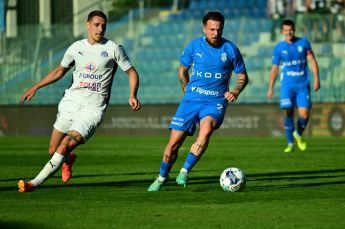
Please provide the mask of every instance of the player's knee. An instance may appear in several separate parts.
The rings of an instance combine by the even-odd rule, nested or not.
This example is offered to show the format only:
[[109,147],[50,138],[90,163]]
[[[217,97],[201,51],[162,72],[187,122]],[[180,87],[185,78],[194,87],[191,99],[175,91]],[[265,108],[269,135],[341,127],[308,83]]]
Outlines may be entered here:
[[79,133],[76,131],[72,131],[74,130],[70,131],[69,131],[67,135],[68,139],[69,137],[70,142],[71,140],[76,142],[78,144],[83,144],[84,142],[84,140],[80,133]]

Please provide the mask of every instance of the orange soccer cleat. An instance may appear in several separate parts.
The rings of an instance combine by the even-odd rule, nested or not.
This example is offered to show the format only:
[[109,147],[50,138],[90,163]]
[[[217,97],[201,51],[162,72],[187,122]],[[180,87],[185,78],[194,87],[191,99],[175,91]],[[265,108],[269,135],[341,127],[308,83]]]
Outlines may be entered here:
[[72,166],[75,161],[77,157],[75,153],[71,152],[68,156],[69,158],[69,162],[67,163],[63,163],[62,168],[62,172],[61,177],[63,182],[65,183],[69,181],[72,176]]
[[34,190],[34,188],[31,182],[25,182],[24,180],[20,180],[18,183],[18,192],[29,192],[33,190]]

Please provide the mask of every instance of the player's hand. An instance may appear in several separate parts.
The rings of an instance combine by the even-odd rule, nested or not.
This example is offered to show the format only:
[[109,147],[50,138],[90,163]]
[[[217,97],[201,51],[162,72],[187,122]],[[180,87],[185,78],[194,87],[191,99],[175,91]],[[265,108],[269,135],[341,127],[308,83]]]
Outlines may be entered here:
[[229,92],[230,91],[226,92],[225,91],[224,97],[230,102],[235,102],[237,99],[238,95],[239,94],[233,91]]
[[29,102],[34,95],[35,97],[36,91],[36,89],[32,87],[28,89],[21,97],[21,99],[20,104],[24,104],[25,101]]
[[129,103],[132,109],[135,111],[139,110],[141,107],[141,105],[138,99],[132,96],[129,98]]
[[273,92],[272,88],[271,90],[270,88],[267,93],[267,97],[270,99],[272,99],[274,95]]

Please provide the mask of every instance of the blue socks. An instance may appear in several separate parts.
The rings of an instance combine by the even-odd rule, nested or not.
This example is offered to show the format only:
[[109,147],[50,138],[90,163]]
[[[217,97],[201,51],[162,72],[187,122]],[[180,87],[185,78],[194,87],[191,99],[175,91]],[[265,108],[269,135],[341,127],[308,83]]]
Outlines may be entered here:
[[190,152],[187,157],[183,166],[183,170],[184,168],[187,172],[191,172],[190,171],[197,162],[199,159],[199,157],[198,157],[192,153]]
[[285,132],[288,144],[293,144],[294,140],[293,140],[294,124],[293,118],[291,118],[285,117],[284,120]]
[[171,163],[166,163],[163,161],[162,160],[160,167],[160,176],[164,178],[167,178],[170,171],[173,165],[172,161]]
[[[190,152],[187,157],[184,164],[182,169],[188,173],[193,167],[197,162],[199,159],[200,158]],[[164,179],[168,178],[168,175],[174,163],[166,163],[163,161],[162,160],[160,167],[160,179]]]
[[308,119],[300,118],[299,117],[297,124],[297,130],[296,130],[298,134],[298,135],[302,136],[302,134],[306,127],[308,123]]

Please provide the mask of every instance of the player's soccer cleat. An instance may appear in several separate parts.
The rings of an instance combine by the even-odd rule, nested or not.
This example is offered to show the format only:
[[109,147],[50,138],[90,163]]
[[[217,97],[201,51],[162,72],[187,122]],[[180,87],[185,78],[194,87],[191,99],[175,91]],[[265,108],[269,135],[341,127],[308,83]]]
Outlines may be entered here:
[[288,146],[284,149],[284,153],[290,153],[294,151],[294,145],[292,144],[288,144]]
[[188,183],[188,173],[184,172],[180,172],[176,179],[176,183],[179,185],[186,187]]
[[18,183],[18,192],[29,192],[33,190],[34,190],[34,188],[31,183],[32,182],[25,182],[24,180],[20,180]]
[[303,140],[302,136],[301,136],[295,131],[294,130],[293,135],[297,143],[298,148],[302,151],[305,151],[307,149],[307,145],[305,141]]
[[75,161],[77,157],[75,153],[71,152],[68,156],[69,158],[69,162],[67,163],[63,163],[61,170],[61,177],[63,182],[65,183],[69,181],[72,176],[72,166]]
[[165,183],[166,183],[167,179],[163,182],[159,181],[159,178],[156,178],[156,179],[149,187],[147,191],[150,192],[156,192],[160,190],[161,186]]

